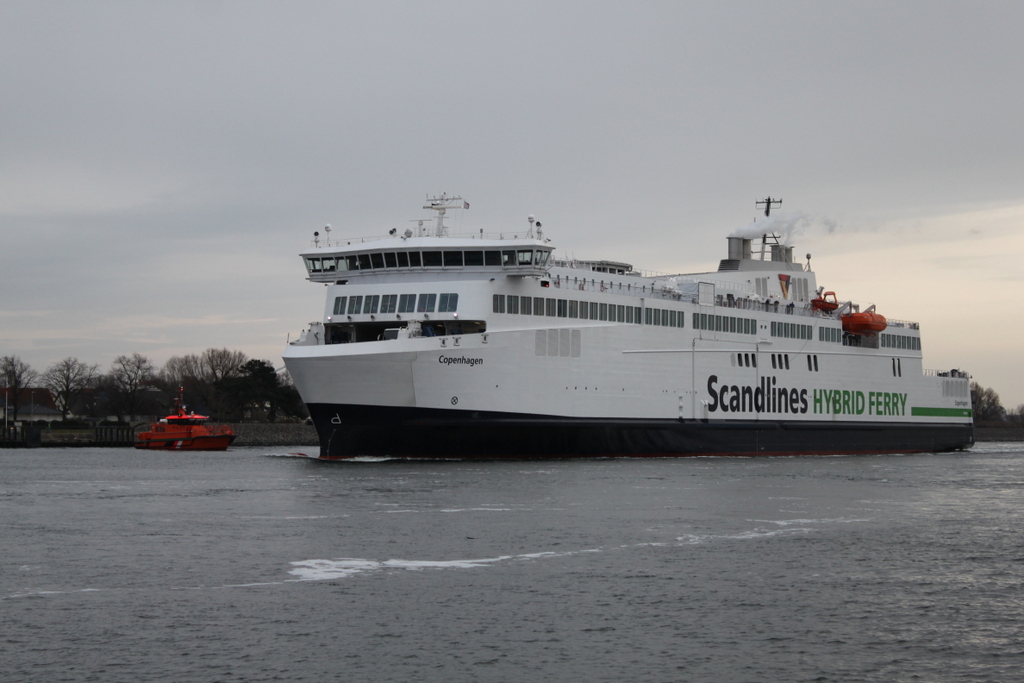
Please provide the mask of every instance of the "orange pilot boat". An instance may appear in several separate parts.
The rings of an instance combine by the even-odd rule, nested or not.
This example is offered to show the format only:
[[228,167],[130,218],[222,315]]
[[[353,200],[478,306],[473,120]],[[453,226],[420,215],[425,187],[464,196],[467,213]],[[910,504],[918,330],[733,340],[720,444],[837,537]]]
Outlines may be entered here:
[[183,400],[183,389],[179,389],[179,395],[175,400],[175,413],[167,416],[156,423],[152,423],[149,430],[138,434],[134,446],[140,449],[169,450],[225,451],[236,437],[232,429],[226,426],[217,426],[207,427],[204,423],[209,417],[186,412]]

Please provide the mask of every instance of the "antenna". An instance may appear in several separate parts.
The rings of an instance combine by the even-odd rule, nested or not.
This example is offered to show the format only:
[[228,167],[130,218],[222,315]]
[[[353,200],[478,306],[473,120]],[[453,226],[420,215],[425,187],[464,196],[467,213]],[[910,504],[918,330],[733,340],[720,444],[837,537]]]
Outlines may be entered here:
[[766,217],[770,217],[770,211],[773,206],[781,206],[782,202],[782,199],[774,199],[769,196],[762,200],[755,200],[755,206],[759,207],[764,204],[765,209],[764,214]]
[[427,197],[428,204],[423,207],[425,209],[433,210],[438,212],[435,232],[435,236],[440,237],[446,236],[447,228],[444,224],[444,217],[448,209],[469,209],[470,205],[460,197],[450,197],[445,193],[438,197]]

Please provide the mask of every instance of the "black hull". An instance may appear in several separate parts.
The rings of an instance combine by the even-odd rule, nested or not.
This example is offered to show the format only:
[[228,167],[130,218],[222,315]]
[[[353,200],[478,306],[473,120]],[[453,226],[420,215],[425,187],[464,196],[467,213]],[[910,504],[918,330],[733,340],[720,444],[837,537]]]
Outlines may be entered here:
[[439,459],[532,459],[588,457],[766,456],[940,452],[964,449],[975,443],[972,424],[816,422],[770,420],[734,422],[652,419],[597,419],[550,417],[537,415],[350,405],[307,404],[320,438],[320,459],[344,459],[361,456]]

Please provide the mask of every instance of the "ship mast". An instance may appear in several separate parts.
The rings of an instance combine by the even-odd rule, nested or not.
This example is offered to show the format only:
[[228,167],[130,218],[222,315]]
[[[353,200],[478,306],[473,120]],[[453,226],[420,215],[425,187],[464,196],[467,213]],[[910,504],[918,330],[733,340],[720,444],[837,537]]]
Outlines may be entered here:
[[444,217],[448,209],[469,209],[469,203],[465,201],[460,197],[449,197],[444,193],[438,197],[427,197],[428,204],[422,208],[437,211],[437,221],[435,231],[435,236],[440,237],[446,236],[447,228],[444,224]]

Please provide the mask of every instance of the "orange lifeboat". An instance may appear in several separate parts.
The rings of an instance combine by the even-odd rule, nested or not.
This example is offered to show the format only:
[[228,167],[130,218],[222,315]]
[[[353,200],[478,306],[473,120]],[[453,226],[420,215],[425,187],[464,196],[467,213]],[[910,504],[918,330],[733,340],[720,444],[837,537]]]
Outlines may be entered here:
[[207,427],[204,423],[209,417],[186,412],[183,402],[183,389],[179,389],[179,397],[174,399],[175,405],[175,413],[151,425],[149,431],[138,433],[134,446],[139,449],[170,450],[214,451],[225,451],[236,437],[232,430],[225,426],[215,426]]
[[842,325],[844,332],[861,335],[880,332],[887,328],[887,322],[885,317],[879,314],[872,312],[865,312],[861,313],[852,313],[841,316]]
[[839,304],[837,300],[835,292],[831,291],[827,291],[821,296],[816,298],[811,301],[811,308],[824,312],[833,312],[838,308]]

